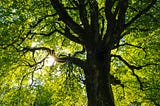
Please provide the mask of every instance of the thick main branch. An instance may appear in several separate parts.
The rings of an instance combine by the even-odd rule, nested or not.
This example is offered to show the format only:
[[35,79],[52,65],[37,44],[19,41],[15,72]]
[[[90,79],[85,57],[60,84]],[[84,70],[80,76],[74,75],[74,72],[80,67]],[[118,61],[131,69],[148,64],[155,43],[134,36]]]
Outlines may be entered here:
[[62,3],[59,2],[59,0],[50,0],[53,7],[57,12],[59,14],[60,20],[61,20],[67,25],[78,35],[80,36],[78,37],[84,38],[83,33],[84,35],[84,31],[83,28],[74,21],[73,20],[69,15],[65,9]]

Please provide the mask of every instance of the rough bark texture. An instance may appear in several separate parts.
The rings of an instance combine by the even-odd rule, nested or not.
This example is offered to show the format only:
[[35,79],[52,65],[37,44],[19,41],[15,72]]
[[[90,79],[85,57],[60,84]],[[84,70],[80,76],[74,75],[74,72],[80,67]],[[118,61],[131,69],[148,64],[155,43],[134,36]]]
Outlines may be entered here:
[[115,106],[114,104],[114,100],[112,90],[110,83],[110,78],[109,74],[110,70],[110,58],[111,60],[110,51],[112,50],[108,49],[104,51],[104,49],[97,49],[93,51],[88,51],[87,54],[87,60],[85,73],[86,79],[86,87],[88,99],[88,106]]

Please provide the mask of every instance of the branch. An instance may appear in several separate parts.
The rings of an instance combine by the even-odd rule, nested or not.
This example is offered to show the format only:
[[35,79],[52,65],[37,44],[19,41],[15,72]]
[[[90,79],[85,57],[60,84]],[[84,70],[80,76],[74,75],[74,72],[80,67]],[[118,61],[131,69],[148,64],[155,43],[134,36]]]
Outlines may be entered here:
[[89,3],[90,8],[91,20],[91,26],[92,32],[94,35],[93,34],[94,37],[92,38],[95,38],[95,41],[99,39],[97,38],[99,34],[98,35],[99,31],[99,23],[98,22],[99,18],[97,17],[99,17],[99,13],[97,0],[91,0]]
[[[57,15],[57,13],[51,15],[47,15],[37,21],[36,24],[30,26],[31,28],[30,29],[26,34],[26,39],[30,34],[34,34],[32,31],[32,29],[38,26],[42,21],[48,17],[52,17]],[[32,39],[33,35],[32,37],[29,39]],[[36,33],[35,32],[35,34],[36,34]]]
[[140,46],[134,45],[127,43],[123,43],[125,44],[121,44],[114,47],[113,49],[117,48],[121,46],[130,46],[142,49],[145,53],[146,53],[146,52],[145,48],[144,48]]
[[59,2],[59,0],[50,0],[51,3],[53,7],[57,12],[59,15],[61,20],[67,25],[78,35],[83,39],[84,39],[84,34],[83,36],[84,31],[82,27],[79,26],[81,25],[79,25],[75,22],[73,20],[69,15],[65,9],[62,3]]
[[120,85],[123,89],[124,87],[124,85],[120,82],[122,81],[112,75],[110,73],[110,83],[114,85]]
[[83,44],[83,42],[78,38],[80,37],[77,37],[71,34],[68,27],[66,26],[65,30],[64,28],[65,32],[63,32],[59,30],[56,31],[70,40],[74,42],[79,44]]
[[113,11],[111,11],[115,1],[114,2],[111,0],[106,0],[105,5],[105,15],[107,20],[110,21],[114,19],[114,14],[111,12]]
[[20,53],[21,51],[26,52],[31,51],[31,52],[35,52],[37,50],[42,50],[51,51],[51,49],[46,47],[41,47],[33,48],[29,47],[25,47],[21,50],[20,49]]
[[37,21],[35,25],[34,25],[30,27],[34,28],[45,19],[48,17],[52,17],[57,15],[57,13],[51,15],[47,15]]
[[78,7],[79,5],[79,3],[75,0],[69,0],[73,7]]
[[80,4],[79,2],[79,6],[78,4],[80,18],[85,29],[91,28],[90,27],[89,22],[87,18],[87,11],[85,6],[86,6],[84,2],[84,0],[79,0]]
[[143,81],[142,83],[138,75],[137,74],[136,75],[134,71],[135,69],[139,70],[143,68],[144,67],[152,65],[159,65],[157,64],[150,63],[142,66],[137,66],[131,65],[124,59],[119,55],[111,55],[112,57],[116,57],[120,60],[126,65],[127,65],[130,70],[131,68],[132,73],[136,78],[140,85],[140,89],[143,90]]
[[104,33],[103,41],[105,46],[109,44],[107,43],[110,43],[111,39],[114,39],[114,37],[112,37],[113,33],[115,32],[116,24],[116,20],[113,13],[111,12],[113,11],[111,11],[115,1],[111,0],[106,0],[105,5],[105,14],[107,21],[107,29],[105,35]]
[[27,61],[25,61],[26,63],[26,65],[20,65],[23,66],[27,66],[31,68],[32,68],[40,64],[42,64],[42,66],[36,70],[41,69],[42,69],[43,65],[44,67],[44,62],[48,55],[46,55],[42,60],[38,61],[39,62],[33,61],[36,63],[32,64]]
[[134,22],[140,17],[144,14],[148,12],[153,6],[157,1],[158,0],[152,0],[152,2],[144,9],[140,11],[139,12],[139,13],[132,18],[125,26],[125,28],[126,28],[132,24]]
[[58,59],[66,61],[64,62],[69,62],[74,64],[80,67],[85,70],[86,66],[85,65],[85,61],[82,60],[78,58],[72,57],[71,57],[67,56],[69,57],[59,58]]
[[119,55],[111,55],[112,57],[116,57],[120,60],[132,70],[137,69],[137,70],[142,69],[142,66],[136,67],[138,66],[131,65],[124,59]]
[[46,36],[50,36],[58,31],[56,30],[54,30],[48,33],[49,34],[41,33],[37,33],[33,32],[33,33],[31,31],[31,34],[35,34]]
[[136,30],[140,31],[145,32],[149,31],[151,29],[145,28],[139,28],[133,27],[135,28],[130,28],[125,32],[121,34],[119,39],[121,39],[125,36],[129,34],[131,33],[129,32]]
[[77,43],[82,44],[82,40],[81,42],[79,38],[74,36],[74,35],[71,34],[70,30],[66,25],[65,29],[65,33],[63,35],[72,41],[76,42]]
[[[20,83],[19,90],[21,90],[24,79],[26,77],[30,74],[34,75],[32,74],[37,70],[35,69],[31,71],[27,73],[26,73],[23,75],[21,81],[20,79]],[[33,84],[33,83],[34,82],[30,83]],[[32,80],[33,82],[33,77]],[[32,86],[31,84],[30,86]]]
[[[69,54],[68,58],[67,56],[62,58],[56,56],[56,53],[55,55],[54,50],[49,49],[51,48],[43,47],[39,47],[35,48],[25,47],[26,48],[22,48],[24,49],[20,51],[25,51],[25,52],[29,51],[34,52],[37,50],[46,50],[49,54],[53,55],[54,58],[56,62],[62,63],[67,62],[73,63],[74,64],[82,68],[83,69],[85,69],[85,62],[82,60],[78,58],[72,57],[71,58]],[[39,62],[38,62],[35,64],[34,65],[38,64],[44,61],[45,59],[48,55],[46,57]],[[33,65],[29,64],[29,65],[33,67]]]
[[[118,19],[118,23],[117,21],[118,25],[119,33],[120,33],[124,30],[125,26],[125,14],[127,10],[128,6],[128,0],[119,0],[118,6],[119,8]],[[116,16],[115,15],[115,17],[116,17]]]

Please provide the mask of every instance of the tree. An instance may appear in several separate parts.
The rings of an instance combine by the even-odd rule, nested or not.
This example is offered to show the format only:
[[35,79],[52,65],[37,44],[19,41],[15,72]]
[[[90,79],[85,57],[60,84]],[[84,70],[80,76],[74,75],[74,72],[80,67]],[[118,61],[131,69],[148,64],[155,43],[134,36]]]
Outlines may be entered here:
[[[153,59],[153,61],[140,61],[146,52],[149,53],[151,49],[150,48],[147,52],[145,47],[149,47],[151,43],[154,43],[152,38],[151,41],[147,41],[147,39],[141,39],[149,36],[158,40],[159,26],[158,19],[160,18],[158,14],[160,3],[156,0],[141,1],[129,0],[65,0],[35,1],[24,1],[18,0],[16,1],[3,1],[1,20],[2,26],[1,36],[2,41],[0,44],[2,50],[3,56],[1,56],[3,66],[0,70],[6,70],[5,67],[9,67],[8,72],[1,72],[1,75],[9,74],[10,76],[13,69],[19,67],[16,72],[21,76],[19,79],[14,75],[15,81],[21,80],[18,86],[23,89],[24,80],[35,80],[33,79],[39,76],[34,74],[35,70],[41,70],[45,65],[46,60],[51,56],[61,65],[60,63],[65,63],[63,67],[72,66],[77,72],[70,71],[74,69],[65,70],[69,79],[71,73],[76,76],[80,76],[82,81],[86,87],[86,89],[88,100],[88,106],[115,106],[113,91],[111,85],[119,85],[124,89],[124,84],[112,73],[119,73],[113,69],[116,67],[124,70],[126,65],[129,68],[139,84],[139,89],[144,90],[144,85],[139,76],[137,75],[135,70],[140,70],[145,67],[151,67],[153,68],[159,65],[158,60]],[[131,57],[127,57],[128,53],[138,49],[136,48],[142,49],[142,51],[138,51],[138,53],[144,52],[138,57],[139,54],[131,54]],[[32,71],[28,71],[28,69],[23,67],[28,67],[32,69]],[[55,64],[51,69],[56,67],[60,66]],[[150,54],[146,54],[150,58],[152,58]],[[66,49],[70,48],[69,54]],[[40,87],[42,91],[46,88]],[[130,58],[135,56],[135,60]],[[134,61],[139,63],[138,65],[134,63]],[[24,92],[29,90],[24,88]],[[149,42],[149,44],[145,44],[144,42]],[[80,85],[75,85],[76,87],[80,87]],[[16,62],[21,65],[16,65]],[[158,103],[158,100],[153,102]],[[4,54],[5,50],[8,52]],[[11,87],[5,86],[9,89]],[[159,54],[155,54],[156,57]],[[40,81],[38,85],[41,85]],[[10,56],[10,58],[5,58]]]

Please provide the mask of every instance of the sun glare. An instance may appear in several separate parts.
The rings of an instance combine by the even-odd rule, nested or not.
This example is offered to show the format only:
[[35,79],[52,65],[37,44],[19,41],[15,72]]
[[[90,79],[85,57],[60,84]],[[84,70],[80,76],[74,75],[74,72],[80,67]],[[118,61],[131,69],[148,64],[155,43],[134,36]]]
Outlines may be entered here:
[[54,65],[55,61],[55,58],[53,56],[49,55],[46,59],[45,62],[45,66],[50,66]]

